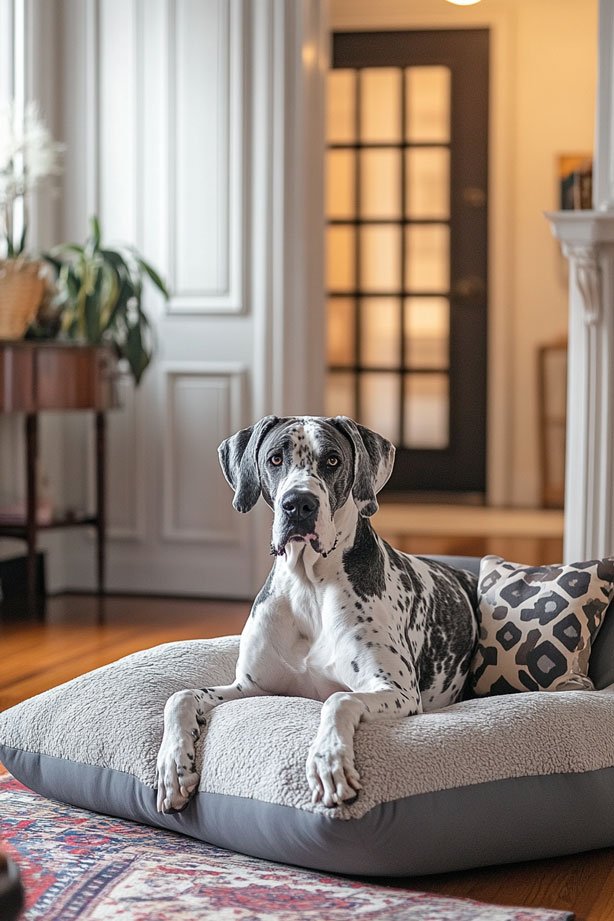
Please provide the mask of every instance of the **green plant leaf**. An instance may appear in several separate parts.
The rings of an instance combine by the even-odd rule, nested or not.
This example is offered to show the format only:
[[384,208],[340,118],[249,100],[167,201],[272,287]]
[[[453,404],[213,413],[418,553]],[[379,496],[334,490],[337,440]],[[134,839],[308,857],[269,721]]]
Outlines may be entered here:
[[137,385],[140,383],[143,374],[150,362],[151,358],[151,353],[147,348],[143,340],[141,327],[139,323],[128,328],[127,336],[122,351],[123,355],[127,360]]
[[100,333],[101,297],[104,280],[104,273],[100,267],[96,271],[96,278],[91,292],[86,294],[84,302],[83,313],[83,322],[85,335],[88,342],[92,344],[97,344],[100,340]]
[[63,280],[66,286],[69,298],[74,302],[78,300],[81,288],[81,280],[77,275],[74,269],[71,265],[64,265],[62,271]]
[[135,247],[123,245],[115,249],[101,245],[101,228],[96,216],[90,219],[90,233],[84,247],[74,243],[63,244],[50,250],[45,256],[58,274],[58,287],[64,299],[61,321],[63,333],[70,338],[83,338],[92,343],[104,342],[113,346],[128,363],[137,385],[151,361],[155,347],[155,330],[142,306],[143,282],[147,277],[165,297],[169,296],[166,286],[156,269],[143,259]]
[[91,230],[86,242],[84,250],[85,257],[88,261],[93,259],[96,253],[98,252],[100,244],[100,226],[97,218],[94,215],[90,220],[90,224]]
[[55,269],[57,277],[59,276],[63,265],[62,261],[49,253],[50,252],[46,252],[42,254],[42,258],[51,265]]
[[95,252],[100,248],[101,233],[100,228],[99,218],[95,215],[90,218],[91,235],[94,245]]
[[96,217],[92,217],[90,220],[90,233],[86,241],[85,248],[85,254],[87,258],[93,258],[99,248],[100,242],[100,229],[98,221]]
[[138,264],[141,268],[148,276],[153,283],[168,301],[169,297],[169,293],[165,284],[155,269],[137,254],[134,254]]
[[76,253],[83,256],[84,251],[83,247],[77,244],[73,243],[63,243],[65,244],[60,244],[52,248],[49,252],[53,255],[61,255],[64,253]]
[[112,250],[102,248],[100,253],[104,261],[116,275],[119,283],[124,282],[132,286],[129,268],[120,253]]
[[118,318],[126,316],[130,299],[136,295],[129,269],[120,253],[106,249],[99,250],[110,272],[112,272],[117,284],[116,297],[112,307],[106,316],[102,331],[109,331],[116,327]]

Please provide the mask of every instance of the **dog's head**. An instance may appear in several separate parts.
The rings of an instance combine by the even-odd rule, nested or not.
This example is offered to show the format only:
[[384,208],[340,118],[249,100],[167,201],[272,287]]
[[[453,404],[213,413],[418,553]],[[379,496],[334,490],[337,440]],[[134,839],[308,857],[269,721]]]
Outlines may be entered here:
[[325,555],[335,547],[337,538],[335,515],[350,500],[355,503],[361,516],[369,517],[378,510],[376,495],[389,478],[393,466],[395,449],[387,439],[346,417],[285,417],[267,416],[254,425],[237,433],[223,442],[218,449],[222,471],[235,492],[233,504],[238,511],[247,512],[253,507],[261,494],[274,513],[272,546],[275,554],[282,554],[289,541],[309,542],[315,550]]

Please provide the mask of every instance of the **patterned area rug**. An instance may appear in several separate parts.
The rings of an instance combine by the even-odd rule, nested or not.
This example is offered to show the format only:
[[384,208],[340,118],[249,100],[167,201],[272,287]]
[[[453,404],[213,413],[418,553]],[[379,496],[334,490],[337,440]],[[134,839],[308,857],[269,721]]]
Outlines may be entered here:
[[573,916],[561,911],[509,908],[374,885],[277,864],[228,852],[176,834],[96,814],[43,799],[7,775],[0,777],[0,847],[20,865],[26,891],[26,910],[22,921],[171,921],[294,921],[300,918],[316,921],[570,921]]

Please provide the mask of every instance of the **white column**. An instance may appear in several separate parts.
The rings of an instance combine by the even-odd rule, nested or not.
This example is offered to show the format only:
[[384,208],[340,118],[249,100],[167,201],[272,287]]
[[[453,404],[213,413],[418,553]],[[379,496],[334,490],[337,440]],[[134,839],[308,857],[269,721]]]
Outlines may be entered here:
[[569,263],[569,331],[564,555],[567,561],[577,561],[614,554],[614,0],[599,0],[599,47],[596,136],[593,175],[593,210],[552,212],[546,215]]
[[268,372],[258,384],[261,411],[285,415],[324,412],[325,353],[323,335],[325,324],[324,289],[324,92],[328,45],[326,5],[318,0],[261,0],[251,5],[254,43],[252,71],[260,89],[253,94],[254,126],[255,240],[260,239],[257,272],[266,266],[269,276],[257,285],[256,297],[262,299],[259,332]]
[[614,218],[613,212],[569,211],[548,214],[555,237],[560,240],[563,252],[570,264],[569,313],[569,335],[564,557],[568,561],[576,561],[614,554]]
[[[252,205],[251,295],[254,318],[254,350],[260,372],[253,380],[253,420],[263,415],[320,414],[324,411],[325,353],[323,335],[325,323],[324,292],[324,211],[323,190],[324,144],[324,91],[329,39],[326,4],[316,0],[259,0],[251,5],[252,164],[251,169]],[[260,538],[251,549],[260,582],[271,566],[268,545],[271,512],[261,502],[251,514],[258,519]]]
[[598,82],[597,91],[595,153],[593,173],[593,207],[600,211],[612,211],[614,207],[614,0],[599,0]]

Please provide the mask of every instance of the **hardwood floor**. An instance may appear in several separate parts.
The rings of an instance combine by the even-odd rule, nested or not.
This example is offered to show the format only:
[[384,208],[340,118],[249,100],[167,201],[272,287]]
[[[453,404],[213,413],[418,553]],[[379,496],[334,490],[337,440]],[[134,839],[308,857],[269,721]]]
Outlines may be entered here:
[[[223,602],[153,597],[112,596],[101,599],[89,595],[67,594],[48,599],[45,623],[11,619],[0,623],[0,647],[3,651],[0,666],[0,710],[51,687],[138,650],[173,640],[202,638],[240,633],[250,609],[248,602]],[[101,605],[104,623],[98,623]]]
[[[103,600],[104,624],[98,625],[98,599],[85,595],[63,595],[49,600],[46,624],[17,620],[0,621],[0,709],[4,709],[26,698],[129,653],[167,641],[239,633],[249,612],[249,603],[131,597],[109,597]],[[503,904],[562,909],[575,912],[577,921],[614,921],[614,853],[614,848],[570,857],[408,880],[389,879],[386,884]]]

